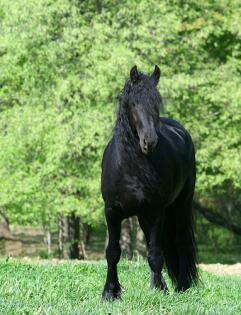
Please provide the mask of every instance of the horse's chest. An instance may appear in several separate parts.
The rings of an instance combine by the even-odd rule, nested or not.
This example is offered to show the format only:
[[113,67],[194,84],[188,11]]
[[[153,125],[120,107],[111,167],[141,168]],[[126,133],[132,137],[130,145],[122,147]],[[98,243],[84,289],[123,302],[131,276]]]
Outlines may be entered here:
[[132,208],[136,208],[140,206],[144,203],[146,197],[144,184],[139,180],[137,176],[134,176],[124,175],[121,182],[119,193],[120,203],[121,203],[123,207]]

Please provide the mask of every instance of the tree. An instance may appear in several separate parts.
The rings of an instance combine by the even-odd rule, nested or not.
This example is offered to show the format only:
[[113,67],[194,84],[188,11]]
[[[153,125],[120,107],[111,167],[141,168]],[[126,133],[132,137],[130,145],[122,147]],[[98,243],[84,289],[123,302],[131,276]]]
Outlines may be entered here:
[[241,38],[239,1],[172,1],[142,0],[137,4],[130,0],[114,1],[81,1],[57,0],[23,1],[15,0],[14,4],[0,0],[0,114],[0,204],[11,223],[43,225],[47,233],[57,229],[57,217],[77,216],[83,223],[94,227],[104,223],[102,212],[103,203],[100,194],[100,168],[102,152],[110,136],[116,110],[116,97],[120,92],[133,64],[147,72],[157,63],[161,69],[160,91],[165,101],[165,114],[179,120],[192,134],[196,146],[197,166],[197,190],[196,199],[204,206],[211,207],[216,214],[226,219],[232,217],[232,222],[241,222],[240,210],[241,206],[240,153],[241,114],[240,109],[240,64]]

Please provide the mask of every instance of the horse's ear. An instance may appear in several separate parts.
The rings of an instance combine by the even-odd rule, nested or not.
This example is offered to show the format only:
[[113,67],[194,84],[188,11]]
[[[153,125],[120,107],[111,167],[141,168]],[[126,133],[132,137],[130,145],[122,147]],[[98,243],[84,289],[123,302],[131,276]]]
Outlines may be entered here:
[[158,84],[160,77],[161,74],[160,69],[156,64],[155,67],[153,74],[152,73],[151,77],[155,84],[156,85]]
[[137,67],[136,65],[132,67],[130,71],[130,78],[133,83],[137,81],[139,76],[138,69],[137,71]]

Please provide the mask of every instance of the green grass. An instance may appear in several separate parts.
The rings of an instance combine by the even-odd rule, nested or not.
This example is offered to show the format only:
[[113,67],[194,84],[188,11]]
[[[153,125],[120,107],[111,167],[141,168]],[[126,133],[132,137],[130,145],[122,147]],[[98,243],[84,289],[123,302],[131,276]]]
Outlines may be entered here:
[[217,249],[209,248],[206,246],[199,246],[198,257],[198,262],[201,263],[208,263],[206,264],[214,263],[229,264],[233,264],[241,261],[241,247],[234,249],[236,250],[224,249]]
[[68,315],[99,314],[111,314],[115,315],[124,314],[138,315],[145,314],[176,314],[180,315],[205,314],[223,314],[227,315],[241,314],[241,277],[218,277],[201,271],[202,284],[182,294],[176,294],[172,291],[166,296],[156,290],[149,290],[149,268],[143,261],[137,262],[122,261],[119,265],[119,272],[120,280],[125,290],[121,301],[109,302],[102,302],[100,297],[105,278],[106,267],[104,261],[92,263],[82,263],[78,264],[68,263],[55,265],[50,262],[43,264],[29,264],[16,261],[0,261],[0,315],[17,315],[58,314]]

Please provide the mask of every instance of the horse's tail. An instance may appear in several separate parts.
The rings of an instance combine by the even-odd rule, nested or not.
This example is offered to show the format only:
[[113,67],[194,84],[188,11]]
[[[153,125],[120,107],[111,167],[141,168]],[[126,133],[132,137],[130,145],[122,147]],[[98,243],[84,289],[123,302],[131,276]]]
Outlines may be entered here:
[[173,282],[176,286],[178,280],[179,266],[179,261],[177,248],[175,240],[176,236],[175,220],[173,216],[173,209],[169,207],[170,208],[166,209],[165,221],[163,225],[163,251],[165,263],[168,274]]
[[179,260],[181,259],[185,261],[185,265],[184,270],[180,270],[181,273],[186,273],[187,282],[187,287],[191,286],[192,283],[197,283],[198,279],[197,263],[196,254],[196,246],[194,234],[194,222],[193,218],[192,207],[191,207],[180,216],[180,213],[176,213],[182,209],[177,209],[172,206],[166,209],[166,213],[165,220],[163,227],[163,246],[165,263],[167,270],[168,274],[175,285],[177,285],[179,273]]

